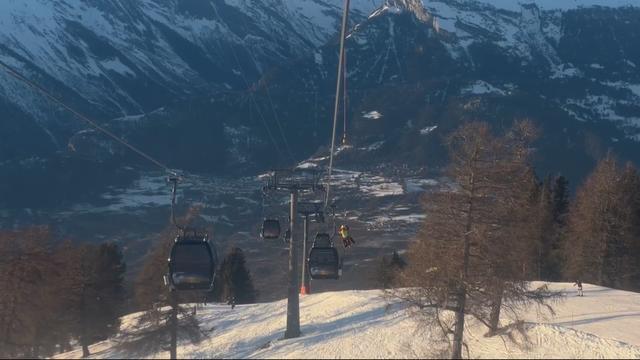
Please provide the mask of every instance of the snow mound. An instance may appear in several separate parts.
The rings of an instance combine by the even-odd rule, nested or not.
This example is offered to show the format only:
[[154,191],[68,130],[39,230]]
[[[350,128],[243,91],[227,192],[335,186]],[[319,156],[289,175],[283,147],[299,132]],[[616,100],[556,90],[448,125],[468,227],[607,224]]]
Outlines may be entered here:
[[[234,309],[221,305],[208,305],[197,313],[203,328],[209,332],[209,337],[198,345],[180,343],[177,355],[181,358],[413,358],[442,357],[442,344],[435,341],[434,329],[425,328],[413,320],[403,304],[384,297],[380,290],[360,291],[328,292],[301,297],[301,338],[282,340],[285,328],[286,300],[273,302],[238,306]],[[469,345],[471,358],[640,358],[640,294],[585,284],[583,297],[575,297],[575,290],[567,283],[550,284],[551,289],[564,291],[568,296],[555,306],[556,314],[544,316],[532,308],[526,315],[522,334],[512,329],[502,336],[484,337],[486,328],[469,318],[465,337]],[[118,348],[116,339],[94,344],[91,348],[94,358],[133,357]],[[124,317],[123,328],[132,327],[139,313]],[[80,358],[81,352],[75,351],[58,356],[60,358]],[[144,356],[155,358],[167,357],[166,351]],[[509,335],[513,336],[515,343],[506,340]]]

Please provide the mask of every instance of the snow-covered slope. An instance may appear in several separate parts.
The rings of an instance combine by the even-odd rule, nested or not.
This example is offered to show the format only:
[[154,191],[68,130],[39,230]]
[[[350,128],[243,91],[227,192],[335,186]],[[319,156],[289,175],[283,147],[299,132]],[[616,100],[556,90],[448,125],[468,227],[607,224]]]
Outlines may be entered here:
[[[330,292],[307,296],[301,298],[301,338],[282,340],[285,325],[286,301],[249,305],[241,305],[232,310],[229,306],[209,305],[198,313],[203,328],[210,336],[198,345],[186,344],[179,345],[178,356],[182,358],[411,358],[442,357],[442,344],[434,341],[434,329],[424,329],[411,319],[402,304],[384,299],[380,291],[360,291]],[[532,308],[526,315],[526,331],[529,343],[513,331],[517,344],[499,336],[488,338],[484,337],[485,329],[470,319],[465,335],[472,358],[640,358],[640,294],[589,285],[585,285],[585,297],[578,297],[569,283],[550,284],[553,289],[565,291],[567,296],[555,306],[556,316],[543,316]],[[96,358],[131,357],[136,355],[125,352],[117,346],[117,341],[109,340],[92,346],[91,350]],[[124,319],[124,328],[132,326],[138,317],[134,314]],[[166,352],[152,354],[136,354],[140,356],[160,358],[168,356]],[[74,351],[60,356],[60,358],[77,358],[81,353]]]

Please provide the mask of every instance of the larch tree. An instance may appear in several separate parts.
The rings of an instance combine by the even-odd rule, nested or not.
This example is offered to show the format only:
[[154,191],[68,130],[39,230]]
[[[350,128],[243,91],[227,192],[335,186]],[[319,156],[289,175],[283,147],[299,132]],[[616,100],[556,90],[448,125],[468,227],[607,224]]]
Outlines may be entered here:
[[522,307],[533,302],[542,303],[550,294],[544,288],[531,291],[527,280],[527,271],[535,264],[534,251],[536,242],[535,225],[529,218],[534,208],[530,197],[535,183],[529,163],[529,145],[536,133],[529,121],[517,122],[508,133],[501,137],[494,137],[487,123],[470,123],[459,128],[448,138],[451,160],[446,172],[452,182],[450,190],[426,194],[423,200],[426,216],[418,235],[408,252],[408,265],[400,277],[400,285],[404,288],[394,290],[395,295],[416,306],[423,318],[441,330],[446,339],[450,340],[452,358],[462,358],[465,315],[470,315],[487,326],[491,335],[498,330],[501,311],[508,309],[515,317]]
[[82,244],[67,249],[66,253],[62,255],[65,260],[65,275],[68,294],[68,311],[71,317],[71,332],[78,340],[83,352],[83,357],[90,356],[89,345],[114,335],[119,329],[121,312],[124,298],[123,286],[125,266],[122,255],[117,245],[113,244],[92,245],[88,244]]
[[610,152],[599,163],[577,192],[575,201],[570,208],[565,249],[565,255],[567,259],[566,277],[605,286],[631,289],[638,287],[633,281],[638,278],[639,259],[637,250],[640,236],[639,221],[639,177],[636,169],[629,164],[624,170],[620,170],[614,155]]
[[0,294],[0,357],[38,357],[42,324],[39,319],[46,307],[46,274],[52,270],[49,260],[49,254],[46,243],[49,236],[48,228],[31,228],[27,230],[3,232],[0,236],[0,278],[3,288]]

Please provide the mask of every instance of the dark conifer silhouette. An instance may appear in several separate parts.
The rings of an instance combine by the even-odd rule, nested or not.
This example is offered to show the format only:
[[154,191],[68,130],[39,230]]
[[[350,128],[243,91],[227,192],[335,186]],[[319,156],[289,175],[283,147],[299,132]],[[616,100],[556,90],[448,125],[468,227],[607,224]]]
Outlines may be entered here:
[[220,267],[219,274],[219,281],[216,285],[219,289],[219,301],[227,302],[233,300],[235,304],[245,304],[254,303],[257,298],[257,292],[254,287],[250,273],[246,266],[246,261],[243,250],[234,246],[224,259]]

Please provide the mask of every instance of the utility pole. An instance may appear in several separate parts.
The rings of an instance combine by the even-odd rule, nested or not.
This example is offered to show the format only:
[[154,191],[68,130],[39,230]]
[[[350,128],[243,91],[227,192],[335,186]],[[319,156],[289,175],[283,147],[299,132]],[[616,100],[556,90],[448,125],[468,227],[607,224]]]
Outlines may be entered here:
[[[296,218],[298,214],[298,198],[301,192],[309,192],[314,193],[318,191],[324,191],[324,187],[320,183],[320,178],[318,174],[315,170],[302,169],[295,169],[291,170],[274,170],[269,180],[263,191],[288,191],[290,194],[290,234],[289,255],[288,278],[287,325],[284,337],[286,339],[295,338],[300,336],[300,322],[299,293],[300,283],[298,277],[298,248],[295,233]],[[307,225],[305,221],[305,234],[307,229]]]
[[178,305],[179,307],[176,291],[171,291],[169,295],[170,297],[170,316],[169,320],[170,334],[170,359],[177,359],[177,339],[178,317]]
[[298,266],[297,261],[297,243],[295,240],[295,228],[296,210],[298,195],[298,190],[295,189],[291,191],[290,210],[290,232],[289,257],[289,267],[288,271],[289,283],[288,294],[287,317],[287,325],[285,335],[285,339],[295,338],[300,336],[300,318],[298,288],[299,286],[296,274],[296,270]]
[[316,219],[323,219],[321,222],[324,222],[324,216],[323,203],[321,202],[301,202],[299,204],[298,213],[303,217],[304,221],[303,232],[304,230],[302,264],[300,295],[306,295],[310,293],[310,278],[308,272],[308,252],[307,247],[308,243],[309,221],[309,217],[312,215],[316,216]]
[[309,215],[304,215],[303,238],[302,265],[301,284],[300,291],[300,295],[306,295],[310,293],[310,287],[309,281],[307,277],[308,257],[308,252],[307,248],[308,238]]

